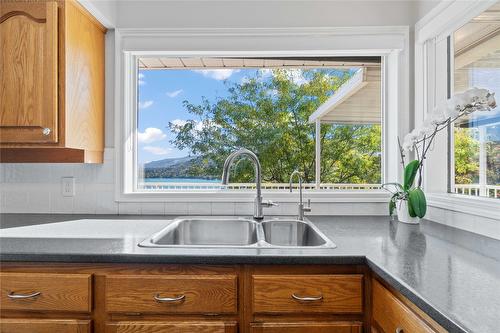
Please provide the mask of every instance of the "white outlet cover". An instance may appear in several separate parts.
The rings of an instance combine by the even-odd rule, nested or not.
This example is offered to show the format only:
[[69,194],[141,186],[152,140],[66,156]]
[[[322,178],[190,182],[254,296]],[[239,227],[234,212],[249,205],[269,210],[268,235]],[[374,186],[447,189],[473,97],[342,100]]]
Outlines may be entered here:
[[62,196],[67,197],[71,197],[75,196],[75,178],[73,177],[64,177],[62,178],[61,179],[61,192]]

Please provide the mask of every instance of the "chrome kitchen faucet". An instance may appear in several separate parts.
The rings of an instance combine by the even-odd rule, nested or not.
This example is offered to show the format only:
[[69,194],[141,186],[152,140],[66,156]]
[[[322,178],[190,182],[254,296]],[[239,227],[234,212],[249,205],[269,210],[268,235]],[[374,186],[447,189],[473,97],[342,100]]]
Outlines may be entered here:
[[235,159],[240,156],[246,156],[251,160],[254,165],[256,188],[256,197],[254,203],[254,219],[263,219],[263,207],[270,207],[278,205],[269,200],[264,202],[262,201],[261,188],[261,166],[258,157],[251,151],[245,148],[240,148],[229,155],[225,161],[223,169],[222,182],[223,185],[227,185],[229,182],[229,177],[230,169]]

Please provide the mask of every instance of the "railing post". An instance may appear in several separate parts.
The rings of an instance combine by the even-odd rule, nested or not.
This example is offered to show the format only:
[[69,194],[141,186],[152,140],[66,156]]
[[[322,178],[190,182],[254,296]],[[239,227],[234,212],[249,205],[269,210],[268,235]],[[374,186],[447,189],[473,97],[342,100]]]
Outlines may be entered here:
[[320,119],[318,118],[315,123],[315,175],[316,189],[320,190],[321,181],[320,176],[321,178],[321,126]]

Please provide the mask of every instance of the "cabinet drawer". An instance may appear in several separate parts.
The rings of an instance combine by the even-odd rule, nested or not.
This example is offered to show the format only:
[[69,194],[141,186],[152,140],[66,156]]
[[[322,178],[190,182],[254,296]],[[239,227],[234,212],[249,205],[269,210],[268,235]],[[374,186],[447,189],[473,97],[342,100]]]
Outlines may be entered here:
[[251,333],[362,333],[362,323],[358,322],[299,322],[297,323],[255,323],[251,324]]
[[148,275],[120,276],[116,275],[106,277],[106,311],[111,312],[165,313],[237,313],[237,277],[233,275],[178,275],[162,276]]
[[253,308],[255,313],[361,313],[363,310],[363,275],[354,274],[352,275],[253,275]]
[[237,324],[233,322],[202,322],[192,321],[190,322],[124,322],[110,323],[106,325],[106,333],[174,333],[237,333]]
[[401,330],[401,332],[422,333],[434,333],[435,331],[431,328],[417,315],[392,294],[391,292],[381,285],[378,281],[374,280],[372,284],[373,296],[373,318],[383,331],[389,333],[395,332]]
[[91,324],[89,320],[64,320],[42,319],[29,319],[24,318],[20,319],[0,319],[0,333],[90,333],[91,329]]
[[91,274],[63,274],[41,273],[0,273],[0,287],[1,291],[0,300],[2,310],[52,311],[77,312],[91,312]]

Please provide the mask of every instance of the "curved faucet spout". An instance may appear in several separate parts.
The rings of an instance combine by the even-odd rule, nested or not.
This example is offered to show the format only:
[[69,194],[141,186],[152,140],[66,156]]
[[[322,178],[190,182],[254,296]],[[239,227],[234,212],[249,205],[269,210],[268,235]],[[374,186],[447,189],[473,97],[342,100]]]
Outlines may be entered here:
[[263,203],[261,195],[261,165],[258,158],[255,153],[245,148],[240,148],[229,155],[225,161],[223,169],[222,180],[222,185],[227,185],[229,182],[229,177],[230,169],[235,159],[240,156],[246,156],[251,160],[254,165],[256,189],[257,193],[256,193],[254,213],[254,218],[259,219],[263,219],[262,208],[264,206],[268,207],[276,204],[269,202]]

